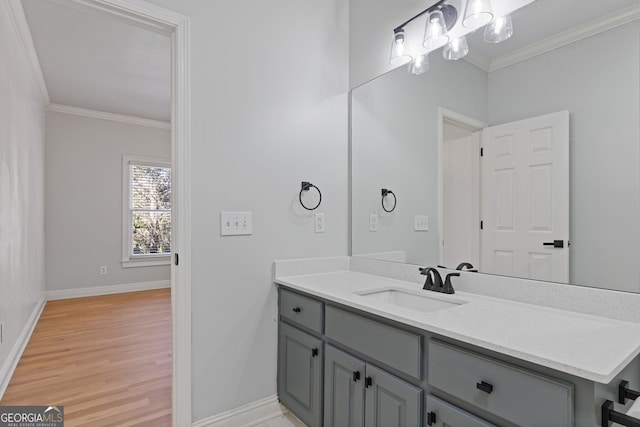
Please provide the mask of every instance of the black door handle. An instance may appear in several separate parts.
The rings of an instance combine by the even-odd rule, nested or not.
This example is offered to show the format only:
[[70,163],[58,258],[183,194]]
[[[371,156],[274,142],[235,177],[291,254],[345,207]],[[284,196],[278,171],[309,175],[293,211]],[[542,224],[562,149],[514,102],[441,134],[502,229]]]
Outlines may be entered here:
[[354,371],[353,374],[353,381],[356,382],[359,380],[360,380],[360,375],[361,377],[360,371]]
[[365,388],[367,388],[371,386],[372,386],[372,377],[366,377],[365,380]]
[[297,307],[294,307],[292,310],[294,311],[292,312],[299,313],[301,312],[301,308]]
[[552,246],[555,248],[563,248],[564,246],[564,241],[562,240],[555,240],[552,242],[544,242],[543,245],[546,246]]
[[312,351],[311,356],[314,357],[318,356],[319,353],[318,348],[313,348]]
[[493,387],[491,384],[484,381],[480,381],[482,382],[476,384],[476,388],[488,394],[489,394],[493,391]]

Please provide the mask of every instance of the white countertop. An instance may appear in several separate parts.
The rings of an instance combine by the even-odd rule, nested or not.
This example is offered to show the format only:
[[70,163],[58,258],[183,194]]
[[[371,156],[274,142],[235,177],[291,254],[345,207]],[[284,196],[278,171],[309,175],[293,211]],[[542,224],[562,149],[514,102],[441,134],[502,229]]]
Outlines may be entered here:
[[626,322],[463,292],[448,295],[427,291],[425,295],[438,299],[467,302],[454,307],[427,313],[365,298],[354,293],[391,287],[421,292],[421,286],[417,284],[353,271],[340,271],[329,273],[276,277],[275,282],[290,288],[443,336],[607,385],[631,361],[640,353],[640,324]]

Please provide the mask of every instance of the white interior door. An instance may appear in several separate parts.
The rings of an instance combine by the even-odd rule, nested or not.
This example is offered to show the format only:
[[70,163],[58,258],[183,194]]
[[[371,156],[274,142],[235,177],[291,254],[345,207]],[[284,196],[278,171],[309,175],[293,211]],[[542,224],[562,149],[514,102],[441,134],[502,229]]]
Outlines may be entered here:
[[569,111],[555,113],[486,128],[483,130],[482,187],[481,197],[483,228],[481,235],[481,270],[487,273],[569,283]]
[[479,236],[480,212],[480,186],[479,179],[480,143],[481,133],[477,132],[468,136],[443,142],[443,216],[442,220],[443,232],[442,264],[453,269],[462,262],[469,262],[475,266],[479,266],[480,250]]

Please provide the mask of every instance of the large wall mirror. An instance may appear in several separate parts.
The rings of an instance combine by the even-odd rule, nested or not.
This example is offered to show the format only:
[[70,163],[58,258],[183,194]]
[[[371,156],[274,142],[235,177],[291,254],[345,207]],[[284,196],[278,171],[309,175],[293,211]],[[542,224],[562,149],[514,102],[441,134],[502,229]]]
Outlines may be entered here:
[[[638,0],[619,0],[600,2],[538,0],[512,13],[514,33],[510,39],[495,45],[485,44],[481,30],[468,36],[470,56],[454,62],[443,59],[441,49],[430,53],[430,71],[412,76],[404,65],[352,90],[351,107],[351,223],[352,255],[426,266],[444,265],[451,268],[466,260],[484,272],[640,293],[640,28]],[[504,180],[506,167],[497,161],[517,151],[543,151],[555,144],[555,136],[567,139],[566,164],[529,163],[520,177]],[[511,247],[486,248],[490,233],[514,234],[512,229],[527,228],[540,238],[517,263],[508,257]],[[560,230],[564,224],[547,212],[566,209],[566,230]],[[564,253],[561,267],[547,260]],[[526,247],[527,236],[507,244]],[[552,245],[561,240],[562,248]]]

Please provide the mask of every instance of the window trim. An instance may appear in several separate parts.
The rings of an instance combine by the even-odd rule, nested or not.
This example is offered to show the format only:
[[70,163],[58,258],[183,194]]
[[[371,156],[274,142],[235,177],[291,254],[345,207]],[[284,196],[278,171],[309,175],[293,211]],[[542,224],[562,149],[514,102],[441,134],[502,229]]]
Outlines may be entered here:
[[123,155],[122,170],[122,254],[121,264],[123,268],[168,265],[171,263],[171,253],[155,255],[151,254],[133,256],[128,249],[132,238],[131,219],[129,203],[130,203],[130,164],[134,164],[146,166],[172,168],[171,162],[165,159],[142,156],[130,155]]

